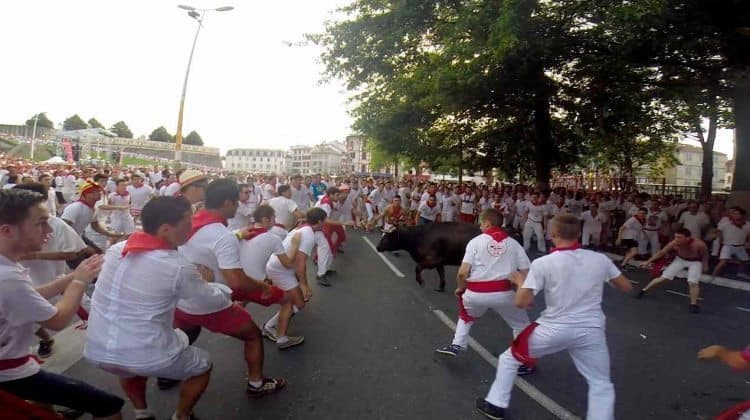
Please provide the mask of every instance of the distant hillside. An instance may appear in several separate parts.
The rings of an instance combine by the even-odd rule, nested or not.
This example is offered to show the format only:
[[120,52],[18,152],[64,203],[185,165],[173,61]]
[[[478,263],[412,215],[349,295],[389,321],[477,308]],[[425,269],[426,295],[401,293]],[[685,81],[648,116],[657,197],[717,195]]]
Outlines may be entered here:
[[[35,153],[34,160],[39,161],[45,161],[56,155],[53,146],[41,144],[37,144],[35,148]],[[26,143],[20,143],[4,151],[11,157],[16,157],[29,158],[31,150],[30,149],[30,144]],[[2,143],[0,143],[0,147],[2,147]]]

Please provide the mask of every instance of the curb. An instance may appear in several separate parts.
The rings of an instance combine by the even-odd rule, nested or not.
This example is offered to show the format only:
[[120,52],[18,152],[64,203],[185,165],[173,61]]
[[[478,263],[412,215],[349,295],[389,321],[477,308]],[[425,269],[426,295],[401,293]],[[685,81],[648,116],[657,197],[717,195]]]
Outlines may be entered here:
[[[700,282],[713,285],[735,289],[737,290],[750,291],[750,282],[747,282],[720,277],[713,278],[712,276],[705,274],[701,274]],[[603,253],[614,261],[621,261],[624,257],[620,255],[607,252]],[[638,267],[640,263],[631,260],[628,264],[629,266]],[[676,277],[687,277],[681,274]]]

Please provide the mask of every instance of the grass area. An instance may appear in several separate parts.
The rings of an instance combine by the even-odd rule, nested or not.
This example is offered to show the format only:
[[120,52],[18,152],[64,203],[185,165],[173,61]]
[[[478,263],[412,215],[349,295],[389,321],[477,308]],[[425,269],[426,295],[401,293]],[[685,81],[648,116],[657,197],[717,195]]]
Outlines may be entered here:
[[12,139],[1,137],[0,138],[0,152],[7,152],[19,144],[17,141]]
[[157,166],[161,166],[164,164],[159,161],[129,156],[123,156],[122,161],[124,166],[150,166],[148,167]]
[[[37,144],[35,148],[34,157],[34,161],[45,161],[56,155],[53,147],[49,145]],[[14,157],[29,158],[31,151],[31,146],[27,143],[21,143],[5,151],[9,156]]]

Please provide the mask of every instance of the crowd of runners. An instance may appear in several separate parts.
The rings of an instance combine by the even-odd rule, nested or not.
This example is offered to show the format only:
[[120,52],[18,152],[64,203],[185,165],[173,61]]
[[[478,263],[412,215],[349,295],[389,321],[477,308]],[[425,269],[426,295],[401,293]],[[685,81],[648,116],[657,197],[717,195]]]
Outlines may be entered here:
[[[701,201],[628,192],[555,189],[548,193],[523,185],[432,182],[406,176],[400,179],[356,177],[284,176],[204,172],[192,169],[173,171],[167,168],[110,168],[36,164],[0,157],[0,375],[0,407],[45,418],[52,403],[104,418],[119,418],[124,400],[80,381],[43,371],[37,360],[54,354],[54,332],[76,322],[87,331],[83,356],[99,368],[118,377],[123,393],[134,407],[136,419],[156,418],[146,403],[146,379],[157,378],[159,388],[182,386],[173,419],[188,419],[210,380],[212,356],[193,344],[203,328],[241,340],[247,369],[246,394],[257,399],[285,388],[286,380],[265,373],[263,336],[282,351],[304,343],[303,335],[289,335],[291,321],[312,299],[311,281],[330,288],[329,275],[337,254],[343,253],[348,228],[389,231],[407,226],[446,222],[479,223],[483,233],[469,242],[458,274],[456,294],[462,306],[453,343],[437,350],[450,356],[465,350],[472,323],[488,309],[496,310],[513,329],[514,343],[499,359],[497,377],[486,398],[479,398],[476,408],[490,418],[503,419],[515,375],[531,373],[537,357],[567,350],[589,385],[588,419],[614,418],[614,388],[611,383],[601,303],[602,285],[609,283],[626,293],[632,285],[622,274],[634,258],[653,270],[653,281],[633,295],[640,298],[658,285],[685,273],[690,286],[689,312],[698,313],[699,282],[703,274],[719,276],[731,261],[738,264],[738,276],[744,279],[750,226],[743,208],[727,207],[720,196]],[[745,368],[750,355],[713,346],[700,354]],[[245,307],[255,304],[277,308],[274,315],[263,322],[254,321]],[[525,310],[542,291],[547,309],[532,323]],[[618,268],[601,250],[624,253]],[[315,264],[313,279],[307,276],[310,263]]]

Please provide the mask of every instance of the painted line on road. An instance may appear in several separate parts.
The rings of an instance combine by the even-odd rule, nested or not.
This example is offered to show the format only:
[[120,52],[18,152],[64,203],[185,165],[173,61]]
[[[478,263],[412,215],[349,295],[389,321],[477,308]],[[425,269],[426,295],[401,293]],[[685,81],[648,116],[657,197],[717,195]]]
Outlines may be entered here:
[[[519,377],[515,378],[515,385],[522,391],[544,408],[559,419],[570,420],[581,420],[579,418],[547,396],[527,381]],[[497,367],[497,358],[492,355],[488,350],[470,336],[469,341],[469,346],[475,351],[488,363],[495,368]],[[456,326],[454,322],[442,311],[437,309],[432,311],[445,325],[455,332]]]
[[384,262],[394,273],[394,274],[399,277],[404,279],[405,275],[389,261],[383,253],[378,252],[375,246],[366,236],[362,236],[363,239],[372,249]]
[[[671,290],[665,290],[665,292],[686,297],[690,297],[690,295],[688,294],[683,293]],[[702,300],[704,299],[699,297],[698,300]]]
[[750,312],[750,308],[736,307],[736,309],[747,312]]

